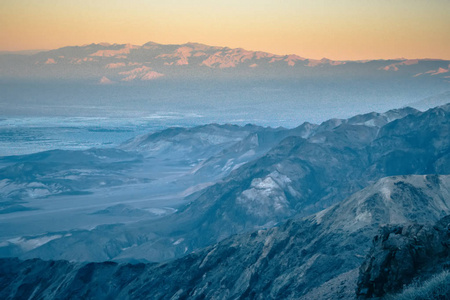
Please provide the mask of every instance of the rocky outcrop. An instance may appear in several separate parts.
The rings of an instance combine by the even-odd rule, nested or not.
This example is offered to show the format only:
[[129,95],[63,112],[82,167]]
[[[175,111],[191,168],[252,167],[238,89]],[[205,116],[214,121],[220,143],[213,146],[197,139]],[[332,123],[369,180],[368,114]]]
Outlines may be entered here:
[[443,270],[450,268],[450,215],[437,222],[434,226],[417,224],[407,225],[389,225],[381,228],[379,234],[374,237],[372,249],[360,269],[357,292],[360,299],[364,299],[377,297],[381,297],[387,294],[398,292],[405,285],[411,283],[413,279],[417,280],[424,279]]

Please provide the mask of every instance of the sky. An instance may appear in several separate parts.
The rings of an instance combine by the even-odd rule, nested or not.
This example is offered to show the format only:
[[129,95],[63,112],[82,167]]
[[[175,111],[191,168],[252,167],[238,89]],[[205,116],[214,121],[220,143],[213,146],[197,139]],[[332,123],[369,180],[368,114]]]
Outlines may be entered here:
[[324,57],[339,60],[406,58],[435,58],[450,59],[450,0],[322,0],[307,1],[301,0],[229,0],[225,1],[203,0],[130,0],[126,1],[112,0],[1,0],[0,5],[0,51],[11,51],[38,49],[53,49],[65,46],[104,42],[115,43],[128,43],[140,45],[150,41],[165,44],[180,44],[188,42],[196,42],[218,46],[238,47],[280,54],[297,54],[304,57],[319,59]]

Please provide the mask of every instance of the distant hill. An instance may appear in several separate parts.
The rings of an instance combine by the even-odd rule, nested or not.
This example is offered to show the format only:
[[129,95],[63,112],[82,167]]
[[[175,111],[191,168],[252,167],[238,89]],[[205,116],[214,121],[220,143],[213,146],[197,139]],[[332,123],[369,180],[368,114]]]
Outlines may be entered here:
[[[150,42],[143,45],[119,44],[110,44],[104,43],[79,46],[72,46],[46,51],[37,50],[6,53],[0,53],[0,77],[11,76],[20,77],[79,78],[87,77],[101,84],[110,84],[114,82],[126,82],[155,80],[165,78],[187,77],[191,78],[215,76],[250,76],[275,77],[282,76],[295,77],[326,76],[335,75],[346,77],[370,76],[381,77],[386,76],[391,77],[432,78],[436,80],[448,80],[450,61],[434,59],[403,59],[355,61],[335,61],[324,58],[320,60],[306,58],[296,55],[279,55],[258,51],[250,51],[240,48],[234,48],[211,46],[195,43],[189,43],[178,45],[167,45]],[[12,54],[28,54],[18,56]]]
[[40,52],[50,51],[47,49],[32,49],[30,50],[11,51],[0,51],[0,55],[10,54],[15,55],[33,55]]

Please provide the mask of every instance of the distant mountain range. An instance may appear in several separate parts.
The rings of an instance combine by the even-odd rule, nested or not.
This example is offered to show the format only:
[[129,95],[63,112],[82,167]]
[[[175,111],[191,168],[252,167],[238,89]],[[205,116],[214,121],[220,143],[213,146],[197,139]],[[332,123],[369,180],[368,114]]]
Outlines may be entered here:
[[320,60],[304,58],[297,55],[279,55],[258,51],[250,51],[240,48],[234,48],[211,46],[195,43],[190,43],[179,45],[166,45],[150,42],[141,46],[128,44],[109,44],[105,43],[66,47],[58,49],[35,53],[31,51],[28,56],[23,53],[0,53],[0,78],[15,77],[40,77],[73,79],[86,77],[100,84],[111,84],[121,82],[130,82],[156,80],[166,78],[224,76],[245,76],[268,77],[287,76],[291,77],[318,76],[328,76],[334,74],[345,77],[368,75],[377,77],[382,76],[430,77],[434,79],[450,81],[450,75],[449,71],[450,61],[435,59],[405,59],[379,60],[349,61],[335,61],[324,58]]

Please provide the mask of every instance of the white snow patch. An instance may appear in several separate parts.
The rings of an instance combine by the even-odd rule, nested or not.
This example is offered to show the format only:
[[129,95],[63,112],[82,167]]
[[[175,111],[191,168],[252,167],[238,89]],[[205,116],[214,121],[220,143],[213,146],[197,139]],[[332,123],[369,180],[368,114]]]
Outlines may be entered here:
[[391,190],[388,188],[384,186],[385,187],[382,187],[380,191],[384,198],[385,199],[389,201],[391,200]]
[[181,238],[179,239],[173,243],[173,245],[177,245],[183,242],[184,240],[184,238]]
[[165,75],[154,71],[149,71],[151,72],[147,72],[146,74],[141,77],[141,81],[142,79],[143,81],[156,79],[164,76]]
[[291,187],[293,186],[288,186],[288,192],[293,196],[298,198],[301,197],[301,194],[298,192],[293,188]]
[[113,69],[123,67],[127,66],[126,65],[124,62],[121,62],[117,63],[110,63],[105,66],[105,68],[109,69]]
[[63,237],[63,235],[49,235],[51,236],[46,236],[35,238],[28,239],[21,237],[8,240],[9,243],[15,244],[22,248],[23,250],[28,251],[39,247],[53,240],[58,239]]
[[311,268],[311,267],[320,255],[321,254],[315,254],[304,264],[299,268],[300,270],[300,274],[298,275],[300,278],[304,276],[308,269]]
[[204,182],[206,183],[201,183],[194,186],[192,186],[183,191],[180,195],[184,197],[185,197],[199,191],[208,187],[214,184],[214,182]]
[[255,150],[251,149],[252,150],[249,150],[240,156],[239,159],[241,159],[251,157],[255,155],[256,154]]
[[108,78],[104,76],[99,80],[99,84],[108,85],[106,84],[111,84],[114,82],[112,81]]
[[199,269],[203,268],[203,267],[207,262],[209,258],[217,249],[216,247],[212,249],[206,256],[201,263],[199,267]]
[[155,215],[160,216],[165,215],[167,214],[176,212],[177,210],[173,208],[167,207],[163,207],[165,208],[152,208],[144,209],[147,211]]
[[51,193],[48,189],[44,188],[33,188],[29,190],[27,190],[27,192],[29,197],[32,198],[37,198],[46,196],[51,194]]
[[264,179],[264,180],[260,178],[253,179],[251,185],[253,187],[260,189],[267,189],[269,190],[279,188],[278,184],[269,176]]
[[142,67],[131,69],[133,70],[128,71],[124,71],[119,73],[119,75],[130,75],[141,74],[147,72],[151,70],[151,68],[146,66],[142,66]]
[[264,242],[264,247],[261,255],[259,259],[257,260],[260,260],[266,257],[268,254],[270,250],[272,245],[273,245],[273,235],[268,235],[270,236],[267,236]]
[[232,167],[234,159],[228,159],[228,160],[221,170],[223,171],[227,171],[228,170]]
[[362,212],[357,212],[356,217],[355,215],[355,220],[358,222],[363,222],[367,223],[371,222],[372,216],[372,215],[369,211],[366,211]]
[[286,176],[282,175],[275,171],[264,178],[257,178],[252,181],[250,188],[242,192],[240,196],[236,200],[236,202],[245,208],[248,213],[259,216],[270,215],[277,211],[284,210],[289,208],[289,204],[281,187],[285,187],[291,180]]
[[269,176],[275,180],[279,185],[284,187],[290,183],[292,182],[290,178],[285,175],[278,173],[280,172],[275,171],[269,174]]
[[315,214],[314,218],[316,222],[316,224],[321,224],[323,217],[327,212],[330,209],[328,208],[326,209],[325,209]]
[[232,169],[232,171],[233,171],[246,163],[247,162],[241,162],[243,163],[236,164]]
[[364,125],[373,127],[376,126],[375,121],[376,120],[373,119],[369,120],[363,123]]
[[132,244],[131,246],[122,248],[120,249],[123,251],[127,250],[133,247],[136,247],[138,245],[136,244]]
[[32,188],[45,188],[47,187],[43,184],[39,182],[30,182],[32,183],[29,183],[28,182],[27,187]]
[[45,63],[46,64],[56,64],[56,61],[54,59],[50,58],[49,57]]
[[449,69],[445,69],[440,67],[441,68],[439,68],[436,70],[435,71],[432,75],[431,73],[432,76],[445,73],[449,72]]

